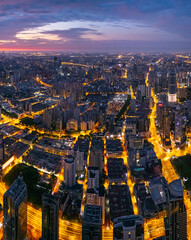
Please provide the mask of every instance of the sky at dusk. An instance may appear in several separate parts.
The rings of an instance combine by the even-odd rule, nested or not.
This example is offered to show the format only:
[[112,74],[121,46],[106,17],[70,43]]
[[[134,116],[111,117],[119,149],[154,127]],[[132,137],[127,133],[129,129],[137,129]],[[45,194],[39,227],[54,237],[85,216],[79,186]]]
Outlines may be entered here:
[[0,0],[0,50],[30,50],[63,51],[90,51],[94,52],[121,51],[191,51],[191,0],[107,0],[10,0]]

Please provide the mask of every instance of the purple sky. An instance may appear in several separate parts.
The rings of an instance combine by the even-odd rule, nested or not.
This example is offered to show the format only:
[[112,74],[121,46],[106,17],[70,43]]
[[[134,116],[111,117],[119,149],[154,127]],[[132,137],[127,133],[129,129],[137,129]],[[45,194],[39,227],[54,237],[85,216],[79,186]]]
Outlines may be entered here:
[[91,51],[104,52],[111,51],[115,52],[136,51],[158,51],[191,51],[191,0],[185,0],[104,0],[22,0],[0,0],[0,50],[22,50],[77,51]]

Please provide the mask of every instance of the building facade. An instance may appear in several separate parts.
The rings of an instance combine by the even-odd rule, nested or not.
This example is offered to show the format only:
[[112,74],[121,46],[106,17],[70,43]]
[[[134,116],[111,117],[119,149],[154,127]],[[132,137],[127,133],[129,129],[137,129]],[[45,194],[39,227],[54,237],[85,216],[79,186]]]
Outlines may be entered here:
[[73,156],[69,155],[70,156],[66,156],[68,157],[64,159],[64,181],[66,185],[66,186],[71,187],[74,185],[75,185],[76,181],[75,176],[76,171],[75,168],[75,160]]
[[59,205],[58,198],[52,195],[44,194],[42,198],[42,240],[58,240],[59,238]]
[[22,176],[21,174],[13,183],[10,188],[6,191],[3,197],[3,240],[22,240],[26,239],[27,231],[27,188]]

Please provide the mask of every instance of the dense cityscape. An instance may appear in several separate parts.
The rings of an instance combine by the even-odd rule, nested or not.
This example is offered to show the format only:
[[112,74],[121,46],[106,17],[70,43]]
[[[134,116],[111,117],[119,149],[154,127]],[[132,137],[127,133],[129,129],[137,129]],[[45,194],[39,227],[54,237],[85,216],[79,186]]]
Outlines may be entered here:
[[191,182],[190,160],[191,154],[191,56],[187,54],[149,54],[145,53],[109,54],[63,54],[35,52],[21,53],[9,53],[1,52],[0,57],[0,104],[1,108],[0,133],[0,163],[1,169],[0,192],[0,229],[1,239],[99,239],[113,239],[117,240],[128,239],[181,239],[191,239],[191,200],[190,196]]
[[191,240],[191,27],[191,0],[162,0],[158,1],[126,0],[0,0],[0,159],[0,240]]

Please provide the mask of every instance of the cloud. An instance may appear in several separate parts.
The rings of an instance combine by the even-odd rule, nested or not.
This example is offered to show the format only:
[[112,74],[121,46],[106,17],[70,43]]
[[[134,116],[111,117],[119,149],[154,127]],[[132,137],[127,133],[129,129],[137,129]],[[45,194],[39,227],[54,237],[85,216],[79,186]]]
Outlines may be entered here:
[[28,31],[22,31],[18,33],[17,33],[15,37],[19,39],[26,40],[33,40],[42,39],[50,41],[58,41],[62,40],[58,35],[54,34],[41,33],[39,32],[40,33],[35,33]]
[[[71,21],[73,22],[61,22],[53,23],[38,27],[30,28],[24,30],[19,32],[14,36],[19,39],[28,40],[45,39],[49,41],[64,41],[69,40],[78,39],[82,38],[88,34],[91,34],[92,36],[97,35],[102,35],[102,33],[95,29],[88,27],[92,25],[91,22],[75,21]],[[97,25],[99,24],[95,25],[95,27],[100,27]],[[75,26],[79,26],[78,28]]]
[[28,13],[31,14],[49,14],[52,12],[50,11],[46,10],[48,11],[38,10],[25,10],[24,12],[28,14]]
[[0,43],[15,43],[17,41],[13,40],[0,40]]
[[11,43],[12,44],[17,42],[14,40],[0,40],[0,45],[10,44]]
[[[24,45],[26,40],[30,44],[38,46],[42,41],[44,45],[50,46],[52,41],[52,45],[56,43],[60,46],[68,41],[73,41],[78,40],[78,43],[81,47],[83,44],[87,45],[87,40],[92,41],[110,41],[111,39],[115,41],[123,40],[130,41],[128,40],[157,41],[158,38],[162,41],[173,41],[191,42],[191,34],[190,27],[191,17],[190,13],[191,9],[191,1],[185,0],[164,0],[156,1],[150,0],[146,1],[140,0],[97,0],[93,1],[89,0],[40,0],[0,0],[0,18],[1,24],[0,26],[1,38],[10,43]],[[8,42],[0,42],[6,45]]]

